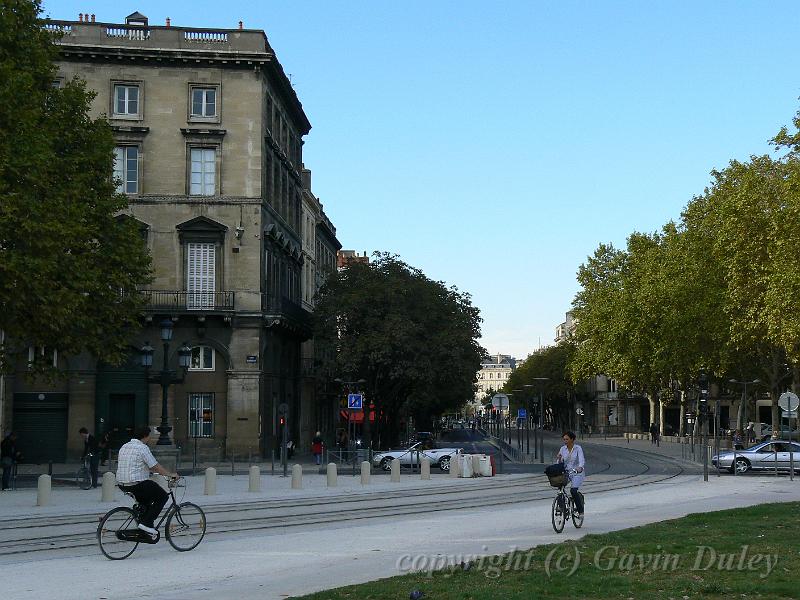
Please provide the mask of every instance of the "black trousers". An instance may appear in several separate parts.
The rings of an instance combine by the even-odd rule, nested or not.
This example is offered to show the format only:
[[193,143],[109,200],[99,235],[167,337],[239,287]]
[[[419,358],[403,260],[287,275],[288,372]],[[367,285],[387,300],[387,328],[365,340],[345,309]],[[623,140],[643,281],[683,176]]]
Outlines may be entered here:
[[169,494],[159,485],[154,481],[150,480],[146,480],[132,485],[119,485],[120,489],[126,492],[131,492],[141,506],[145,508],[144,512],[139,523],[149,527],[154,527],[154,521],[158,516],[169,498]]
[[98,485],[99,469],[100,458],[99,454],[96,452],[89,456],[89,463],[92,482],[92,485],[95,489]]
[[570,488],[570,492],[576,509],[579,513],[584,513],[584,508],[583,495],[579,491],[579,489],[575,488]]

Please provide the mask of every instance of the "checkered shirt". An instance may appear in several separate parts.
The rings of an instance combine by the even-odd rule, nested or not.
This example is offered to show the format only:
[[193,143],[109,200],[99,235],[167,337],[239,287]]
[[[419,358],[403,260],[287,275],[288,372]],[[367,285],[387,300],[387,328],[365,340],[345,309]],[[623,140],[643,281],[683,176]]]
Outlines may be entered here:
[[131,485],[149,479],[150,475],[150,469],[158,463],[147,445],[137,439],[131,439],[128,443],[124,444],[120,449],[118,456],[117,481],[119,485]]

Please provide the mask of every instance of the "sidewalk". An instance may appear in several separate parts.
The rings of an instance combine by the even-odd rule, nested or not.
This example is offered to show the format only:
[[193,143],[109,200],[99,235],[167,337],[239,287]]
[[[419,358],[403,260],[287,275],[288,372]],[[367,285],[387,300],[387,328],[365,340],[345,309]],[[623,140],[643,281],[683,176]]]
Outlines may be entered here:
[[[218,474],[216,481],[216,495],[204,495],[205,475],[186,476],[185,499],[207,506],[277,500],[287,500],[298,501],[312,499],[344,497],[381,492],[409,492],[420,489],[442,490],[485,485],[490,478],[452,478],[445,474],[432,471],[430,480],[422,480],[420,475],[403,471],[399,482],[391,482],[388,475],[373,474],[368,485],[361,485],[360,475],[354,476],[339,471],[336,487],[327,487],[327,475],[303,473],[301,489],[291,489],[291,473],[285,478],[278,474],[272,476],[261,471],[261,491],[249,492],[249,475]],[[4,518],[39,517],[54,515],[79,514],[95,512],[102,514],[116,505],[131,505],[133,501],[115,487],[114,498],[111,502],[102,502],[101,488],[84,490],[71,485],[52,488],[49,505],[37,507],[37,487],[28,487],[0,493],[0,513]],[[503,478],[525,477],[518,475],[507,475]]]
[[[696,440],[694,446],[688,443],[668,442],[662,441],[658,444],[654,444],[649,440],[620,437],[604,437],[600,435],[584,436],[577,443],[584,444],[607,445],[622,448],[628,448],[642,452],[646,452],[689,462],[696,465],[703,463],[703,446]],[[710,458],[714,453],[713,440],[711,440],[709,459],[709,468],[713,468],[710,463]]]

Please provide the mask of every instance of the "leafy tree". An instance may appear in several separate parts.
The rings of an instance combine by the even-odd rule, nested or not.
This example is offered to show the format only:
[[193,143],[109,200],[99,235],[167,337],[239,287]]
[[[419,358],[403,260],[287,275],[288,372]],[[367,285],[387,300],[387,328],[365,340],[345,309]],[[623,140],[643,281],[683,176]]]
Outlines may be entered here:
[[562,429],[574,423],[575,402],[586,399],[581,387],[574,384],[568,367],[577,348],[570,342],[563,342],[557,345],[543,348],[528,356],[522,365],[512,373],[503,390],[513,395],[511,401],[511,413],[515,415],[518,408],[529,408],[536,414],[538,401],[540,393],[544,404],[545,422]]
[[[113,137],[106,121],[88,116],[92,95],[78,79],[55,86],[56,35],[45,28],[39,0],[1,0],[0,5],[0,306],[0,328],[10,341],[0,349],[0,366],[8,372],[29,345],[52,348],[73,355],[86,350],[110,363],[122,361],[131,329],[137,326],[142,300],[133,290],[149,278],[150,260],[137,228],[128,220],[115,217],[126,205],[125,197],[116,193],[113,178]],[[48,370],[48,365],[35,363],[34,372]]]
[[[329,353],[323,368],[349,380],[366,379],[365,390],[368,400],[375,404],[377,413],[383,415],[388,428],[383,443],[393,443],[398,438],[400,420],[410,415],[421,425],[429,426],[434,416],[459,409],[474,396],[476,376],[484,351],[478,343],[481,321],[478,309],[472,306],[470,296],[442,283],[430,280],[419,270],[388,254],[376,254],[371,263],[355,263],[329,278],[321,290],[315,308],[315,338],[319,343],[336,350]],[[371,433],[367,428],[364,432],[365,442],[370,443]]]

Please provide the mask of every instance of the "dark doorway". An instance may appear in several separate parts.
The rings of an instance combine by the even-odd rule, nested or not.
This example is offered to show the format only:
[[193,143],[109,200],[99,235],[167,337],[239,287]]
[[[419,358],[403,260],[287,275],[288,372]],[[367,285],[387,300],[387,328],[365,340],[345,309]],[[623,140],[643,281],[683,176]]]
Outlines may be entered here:
[[18,393],[14,395],[13,416],[14,430],[17,434],[17,447],[23,455],[23,461],[29,463],[64,462],[66,457],[67,420],[69,395],[62,393]]
[[136,394],[109,394],[109,421],[106,428],[110,435],[109,440],[111,450],[117,450],[122,445],[130,440],[134,436],[135,418],[135,408]]

